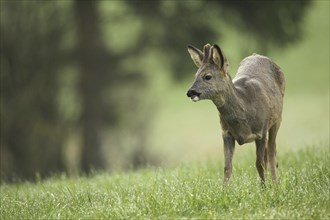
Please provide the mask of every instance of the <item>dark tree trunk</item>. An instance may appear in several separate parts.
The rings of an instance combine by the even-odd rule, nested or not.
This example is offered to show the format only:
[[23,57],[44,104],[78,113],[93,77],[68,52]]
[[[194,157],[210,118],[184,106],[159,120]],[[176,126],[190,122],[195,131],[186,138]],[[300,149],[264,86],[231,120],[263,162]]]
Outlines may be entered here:
[[81,166],[82,172],[88,172],[92,169],[98,170],[105,168],[105,161],[103,157],[101,138],[101,134],[103,123],[105,104],[102,99],[102,92],[106,84],[107,66],[105,58],[107,58],[104,43],[102,42],[101,33],[98,24],[98,20],[97,1],[82,1],[76,0],[74,5],[76,17],[78,40],[77,50],[78,54],[78,60],[80,75],[80,90],[82,105],[81,121],[82,131],[82,145]]

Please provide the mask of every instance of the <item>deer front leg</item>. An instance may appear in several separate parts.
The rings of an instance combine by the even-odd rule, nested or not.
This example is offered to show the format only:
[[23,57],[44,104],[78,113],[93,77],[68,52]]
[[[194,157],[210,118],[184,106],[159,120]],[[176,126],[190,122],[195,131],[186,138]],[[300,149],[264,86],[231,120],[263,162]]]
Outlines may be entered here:
[[265,181],[265,173],[266,169],[265,162],[265,153],[267,141],[266,135],[265,135],[260,139],[255,141],[256,145],[256,167],[258,171],[258,172],[263,184]]
[[228,184],[232,171],[232,160],[235,148],[235,140],[230,133],[226,132],[223,134],[224,150],[224,156],[225,160],[224,171],[224,183],[225,185]]
[[270,164],[270,168],[272,176],[273,182],[276,183],[277,183],[276,169],[277,169],[276,155],[276,137],[279,127],[280,123],[279,122],[274,125],[273,125],[269,131],[268,151],[268,155]]

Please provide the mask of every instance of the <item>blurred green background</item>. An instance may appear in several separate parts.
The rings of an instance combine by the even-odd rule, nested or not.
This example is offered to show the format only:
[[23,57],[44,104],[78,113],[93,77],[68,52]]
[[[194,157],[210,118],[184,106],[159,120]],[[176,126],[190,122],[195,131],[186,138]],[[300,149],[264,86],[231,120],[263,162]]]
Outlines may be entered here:
[[[185,94],[193,80],[196,69],[186,50],[188,43],[200,48],[207,43],[220,45],[230,62],[230,73],[233,77],[241,59],[255,52],[267,55],[281,67],[286,76],[286,90],[282,125],[278,137],[278,151],[285,155],[307,146],[316,146],[320,143],[329,145],[329,1],[159,1],[88,1],[1,1],[1,180],[34,179],[36,175],[43,177],[62,172],[74,175],[95,170],[117,171],[149,166],[171,166],[181,163],[210,160],[222,161],[222,149],[221,130],[216,109],[210,101],[192,103]],[[250,157],[253,165],[255,146],[238,146],[235,159]]]

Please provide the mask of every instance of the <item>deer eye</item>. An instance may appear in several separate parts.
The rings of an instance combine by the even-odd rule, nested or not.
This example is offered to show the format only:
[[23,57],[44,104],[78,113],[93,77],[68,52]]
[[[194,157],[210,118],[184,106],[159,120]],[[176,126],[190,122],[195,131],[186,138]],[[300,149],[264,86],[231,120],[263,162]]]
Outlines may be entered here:
[[209,80],[213,77],[211,75],[207,75],[203,78],[206,80]]

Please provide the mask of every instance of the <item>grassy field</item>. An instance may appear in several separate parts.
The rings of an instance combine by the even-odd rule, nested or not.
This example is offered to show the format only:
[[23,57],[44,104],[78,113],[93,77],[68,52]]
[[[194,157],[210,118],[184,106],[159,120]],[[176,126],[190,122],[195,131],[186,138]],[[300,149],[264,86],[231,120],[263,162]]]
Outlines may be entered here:
[[27,183],[1,186],[1,219],[136,219],[147,218],[158,219],[181,218],[222,219],[234,218],[255,219],[330,219],[330,181],[329,152],[326,146],[313,146],[298,151],[279,155],[279,183],[277,187],[269,183],[266,188],[261,187],[253,161],[249,159],[236,161],[232,180],[228,187],[222,187],[222,165],[215,163],[187,164],[165,169],[161,168],[149,168],[134,172],[110,175],[106,173],[94,174],[88,177],[70,178],[59,176],[35,184]]

